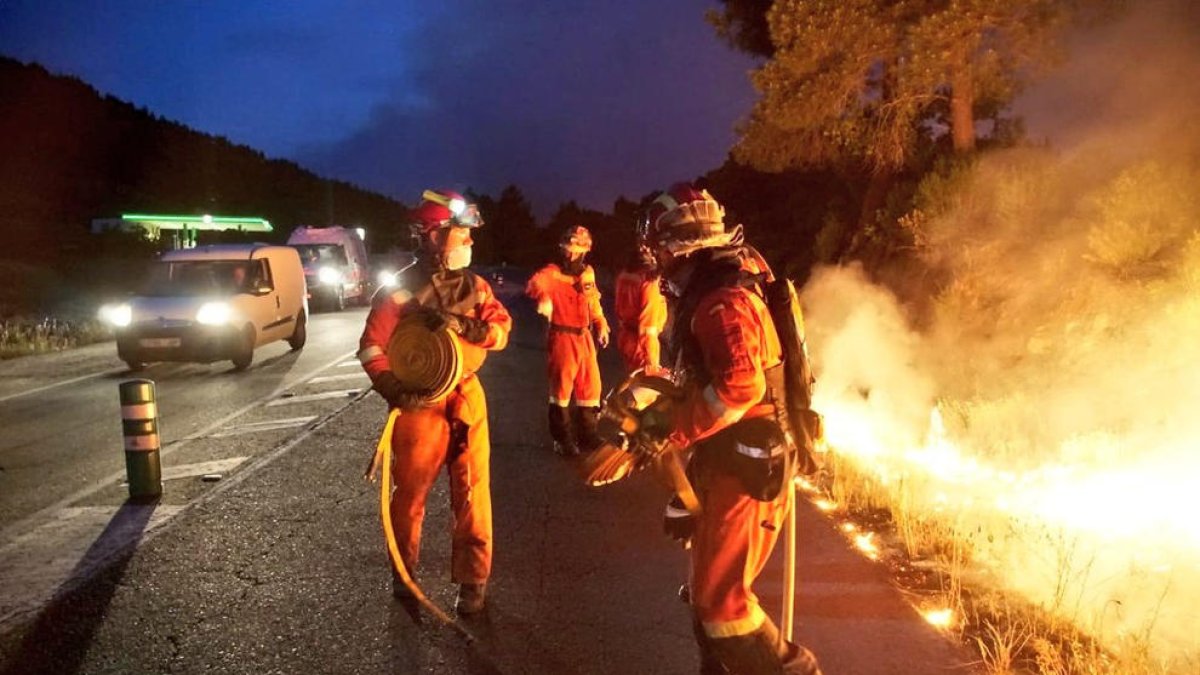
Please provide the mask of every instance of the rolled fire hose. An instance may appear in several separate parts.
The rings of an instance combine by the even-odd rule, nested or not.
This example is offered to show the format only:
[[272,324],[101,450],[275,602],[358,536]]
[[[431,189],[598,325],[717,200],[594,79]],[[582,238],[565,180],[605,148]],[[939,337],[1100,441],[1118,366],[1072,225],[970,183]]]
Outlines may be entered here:
[[463,357],[461,344],[457,336],[451,331],[446,329],[434,331],[429,329],[420,313],[414,311],[401,320],[392,334],[387,347],[386,354],[391,372],[407,390],[426,392],[426,399],[437,401],[448,395],[461,380],[463,373]]

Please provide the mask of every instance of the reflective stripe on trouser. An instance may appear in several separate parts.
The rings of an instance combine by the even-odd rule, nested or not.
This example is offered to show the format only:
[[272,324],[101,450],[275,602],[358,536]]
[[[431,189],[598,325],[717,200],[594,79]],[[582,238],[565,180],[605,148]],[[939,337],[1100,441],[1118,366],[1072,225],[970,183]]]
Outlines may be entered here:
[[601,382],[595,346],[590,332],[579,335],[558,331],[550,331],[548,338],[547,371],[549,383],[549,403],[564,406],[569,405],[573,394],[576,403],[581,406],[598,407],[600,403]]
[[701,471],[695,483],[703,511],[697,518],[691,551],[691,600],[696,617],[701,622],[707,635],[716,638],[750,634],[759,628],[766,615],[760,607],[751,587],[768,559],[782,528],[788,503],[785,497],[769,503],[758,501],[746,495],[740,480],[732,475],[714,470]]
[[443,401],[431,407],[402,412],[397,418],[392,438],[394,491],[391,503],[392,520],[401,554],[409,569],[415,570],[419,557],[422,524],[427,496],[441,467],[447,466],[454,523],[452,537],[451,570],[452,580],[457,583],[480,583],[489,577],[492,557],[492,527],[489,470],[490,447],[485,396],[477,377],[470,377]]
[[636,327],[631,330],[623,326],[618,328],[616,339],[616,346],[627,372],[631,372],[647,365],[647,355]]

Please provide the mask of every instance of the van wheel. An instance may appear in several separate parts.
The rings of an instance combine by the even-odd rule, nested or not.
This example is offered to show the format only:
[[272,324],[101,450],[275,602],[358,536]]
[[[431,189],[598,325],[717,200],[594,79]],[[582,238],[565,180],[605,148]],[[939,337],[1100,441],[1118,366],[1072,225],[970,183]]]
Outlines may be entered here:
[[333,310],[339,312],[344,310],[345,304],[344,291],[339,287],[331,301]]
[[288,344],[293,351],[302,349],[306,343],[307,331],[306,325],[308,319],[302,310],[298,315],[293,333],[288,339]]
[[124,362],[130,372],[138,372],[145,369],[148,363],[139,361],[132,360],[125,360]]
[[242,371],[249,367],[253,359],[255,343],[255,333],[253,327],[247,326],[243,332],[241,339],[241,344],[238,346],[237,351],[231,360],[235,371]]

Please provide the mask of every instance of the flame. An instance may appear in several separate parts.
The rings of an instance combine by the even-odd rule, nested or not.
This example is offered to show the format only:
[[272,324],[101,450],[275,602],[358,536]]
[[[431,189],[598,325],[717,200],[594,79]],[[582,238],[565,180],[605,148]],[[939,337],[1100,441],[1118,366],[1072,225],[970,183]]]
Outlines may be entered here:
[[955,623],[955,618],[953,610],[949,608],[941,608],[939,609],[928,609],[921,612],[924,619],[933,626],[943,630],[951,628]]
[[854,535],[853,540],[855,546],[867,557],[872,560],[877,560],[879,555],[879,550],[874,541],[875,532],[867,532]]
[[[949,436],[939,407],[930,409],[926,432],[914,442],[898,443],[906,434],[880,421],[861,401],[823,401],[827,438],[832,451],[848,458],[892,490],[905,489],[910,509],[951,519],[960,532],[984,532],[972,540],[975,561],[1001,573],[1002,583],[1050,607],[1057,588],[1059,602],[1096,603],[1094,621],[1106,621],[1103,604],[1121,603],[1124,614],[1110,630],[1129,635],[1156,617],[1173,620],[1189,616],[1191,602],[1162,603],[1163,590],[1179,583],[1182,571],[1191,575],[1188,590],[1200,590],[1200,520],[1191,515],[1200,511],[1200,490],[1195,487],[1196,470],[1173,463],[1147,462],[1100,466],[1062,462],[1027,468],[994,466]],[[860,551],[874,561],[880,556],[874,533],[858,531],[851,522],[840,525]],[[931,625],[944,626],[953,623],[953,614],[946,609],[925,614]],[[1186,636],[1198,623],[1193,613],[1190,618],[1172,622],[1171,630]],[[1113,439],[1073,438],[1076,445],[1096,445]],[[825,512],[837,506],[833,501],[818,499],[813,502]],[[1135,598],[1138,593],[1156,595],[1151,601]],[[1063,451],[1063,457],[1086,453]]]

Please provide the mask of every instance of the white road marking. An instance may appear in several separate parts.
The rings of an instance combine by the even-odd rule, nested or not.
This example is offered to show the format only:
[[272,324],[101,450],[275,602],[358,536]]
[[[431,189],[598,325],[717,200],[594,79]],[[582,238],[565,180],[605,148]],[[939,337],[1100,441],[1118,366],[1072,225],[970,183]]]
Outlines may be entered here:
[[104,376],[119,373],[126,372],[128,368],[115,368],[108,370],[84,375],[38,387],[21,391],[6,395],[0,397],[0,402],[22,397],[45,391],[51,389],[70,384]]
[[116,555],[183,510],[183,506],[147,505],[128,505],[122,506],[76,507],[57,510],[49,520],[0,549],[0,587],[6,590],[0,597],[0,625],[19,614],[41,607],[55,596],[71,589],[103,567]]
[[165,481],[204,475],[209,474],[224,474],[231,471],[250,458],[247,456],[242,456],[169,467],[164,467],[161,478]]
[[347,398],[361,393],[362,388],[353,388],[355,389],[338,390],[299,396],[292,396],[280,398],[267,403],[265,407],[273,407],[297,403],[337,398]]
[[360,362],[356,358],[356,360],[347,361],[339,363],[337,367],[348,367],[361,366]]
[[211,438],[219,438],[237,435],[292,428],[306,424],[314,420],[316,416],[306,416],[263,421],[233,426],[226,430],[212,434]]
[[[275,398],[289,389],[300,385],[323,371],[336,365],[356,351],[352,351],[337,357],[333,360],[308,372],[291,382],[281,385],[270,393],[251,402],[216,421],[192,435],[169,443],[161,449],[160,455],[163,459],[194,440],[207,437],[228,426],[231,421]],[[87,487],[77,491],[0,531],[0,546],[5,544],[32,528],[40,527],[45,520],[61,510],[124,479],[126,471],[120,470],[93,482]]]
[[356,379],[369,379],[364,371],[359,373],[355,373],[335,375],[323,376],[317,377],[309,380],[307,384],[314,384],[337,381]]

